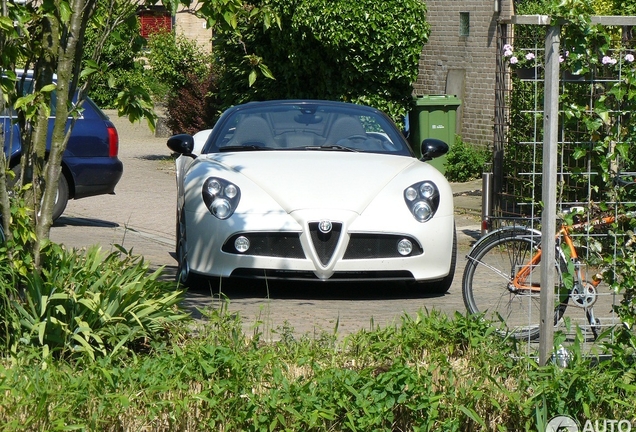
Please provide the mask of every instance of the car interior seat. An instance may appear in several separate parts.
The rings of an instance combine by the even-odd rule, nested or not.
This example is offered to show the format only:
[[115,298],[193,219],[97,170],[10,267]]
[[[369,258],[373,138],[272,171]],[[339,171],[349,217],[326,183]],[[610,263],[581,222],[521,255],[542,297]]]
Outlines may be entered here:
[[267,147],[274,148],[278,147],[276,143],[271,129],[266,120],[261,117],[255,116],[245,117],[237,126],[235,134],[227,145],[229,146],[260,145]]
[[333,123],[326,140],[326,144],[335,144],[341,140],[355,135],[366,137],[366,132],[360,121],[355,118],[347,116],[348,117],[340,117]]

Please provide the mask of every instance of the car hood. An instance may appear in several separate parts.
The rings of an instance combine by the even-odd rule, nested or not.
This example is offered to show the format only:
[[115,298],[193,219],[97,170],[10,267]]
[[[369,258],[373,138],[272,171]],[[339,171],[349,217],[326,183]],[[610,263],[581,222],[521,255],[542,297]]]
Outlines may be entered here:
[[249,179],[262,189],[288,213],[300,210],[319,208],[324,209],[328,208],[347,210],[360,214],[383,188],[401,172],[419,161],[411,157],[365,153],[349,153],[333,151],[283,151],[279,152],[257,151],[255,152],[225,153],[205,155],[205,163],[224,165],[222,169],[230,169]]

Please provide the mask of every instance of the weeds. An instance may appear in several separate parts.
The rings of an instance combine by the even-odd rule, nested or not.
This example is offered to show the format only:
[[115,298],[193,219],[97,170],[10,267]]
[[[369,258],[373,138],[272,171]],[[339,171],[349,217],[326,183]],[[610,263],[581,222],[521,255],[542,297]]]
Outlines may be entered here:
[[0,357],[0,421],[3,431],[70,430],[112,431],[128,430],[361,431],[376,430],[401,431],[544,430],[547,421],[557,415],[570,415],[582,424],[589,419],[632,419],[636,398],[636,369],[633,356],[633,338],[612,341],[613,359],[602,362],[582,354],[579,331],[568,367],[540,366],[530,357],[520,356],[519,342],[502,336],[486,321],[457,313],[452,318],[437,311],[422,311],[415,317],[405,315],[399,324],[380,329],[371,322],[370,328],[340,339],[336,331],[297,337],[288,323],[277,329],[278,341],[267,343],[257,325],[248,338],[239,315],[228,311],[228,300],[220,297],[220,307],[203,311],[204,321],[186,328],[177,325],[187,318],[178,308],[181,294],[173,284],[159,281],[160,270],[151,274],[144,261],[121,248],[105,256],[96,247],[85,251],[68,250],[51,243],[45,248],[42,273],[26,271],[28,259],[17,255],[18,269],[0,248],[0,283],[4,357]]
[[276,430],[331,431],[378,430],[404,431],[421,430],[536,430],[537,425],[556,415],[571,415],[582,423],[589,418],[631,418],[635,399],[633,389],[635,384],[633,364],[619,372],[611,362],[593,363],[578,353],[565,370],[553,365],[540,367],[529,358],[517,358],[515,342],[492,333],[487,323],[457,314],[452,319],[437,312],[421,312],[416,318],[404,317],[400,326],[358,332],[338,342],[328,334],[318,338],[294,337],[292,332],[281,329],[282,338],[273,344],[243,335],[241,318],[222,309],[207,312],[207,322],[181,343],[154,342],[149,353],[136,355],[124,363],[105,356],[77,370],[65,361],[52,362],[45,371],[36,361],[37,353],[26,350],[11,363],[0,364],[0,390],[3,394],[0,419],[6,430],[56,430],[67,429],[110,430]]

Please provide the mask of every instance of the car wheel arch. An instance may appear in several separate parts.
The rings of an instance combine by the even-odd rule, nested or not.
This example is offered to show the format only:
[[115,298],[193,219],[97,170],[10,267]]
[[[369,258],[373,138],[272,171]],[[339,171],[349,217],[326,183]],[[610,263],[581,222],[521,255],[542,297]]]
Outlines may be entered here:
[[[58,219],[63,213],[66,208],[68,201],[74,197],[75,193],[74,182],[69,169],[62,162],[62,170],[57,192],[62,199],[60,200],[56,199],[52,216],[54,221]],[[20,161],[20,156],[16,156],[11,160],[10,169],[16,172],[21,169]]]
[[[61,174],[65,177],[68,187],[69,199],[75,199],[75,180],[68,166],[62,160],[62,170]],[[10,161],[9,168],[12,169],[19,165],[21,161],[22,153],[17,154],[13,155]],[[49,153],[47,151],[47,158]]]

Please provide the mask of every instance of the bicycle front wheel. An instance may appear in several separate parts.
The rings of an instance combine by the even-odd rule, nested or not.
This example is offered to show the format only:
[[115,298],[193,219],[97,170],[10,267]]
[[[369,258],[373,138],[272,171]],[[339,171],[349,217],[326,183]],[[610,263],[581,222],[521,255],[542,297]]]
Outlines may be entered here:
[[[496,325],[501,332],[519,339],[536,339],[539,335],[541,262],[530,264],[540,249],[541,239],[537,232],[529,230],[503,230],[493,233],[489,240],[477,246],[469,253],[463,277],[463,300],[468,311],[473,314],[482,314],[485,319]],[[561,271],[563,264],[557,266],[556,286],[561,286]],[[522,282],[515,284],[515,276],[523,272],[524,276]],[[557,305],[555,309],[555,321],[563,313]],[[557,262],[563,261],[559,254]]]

